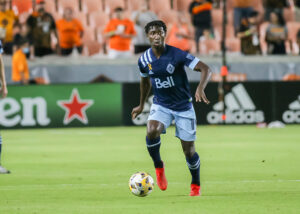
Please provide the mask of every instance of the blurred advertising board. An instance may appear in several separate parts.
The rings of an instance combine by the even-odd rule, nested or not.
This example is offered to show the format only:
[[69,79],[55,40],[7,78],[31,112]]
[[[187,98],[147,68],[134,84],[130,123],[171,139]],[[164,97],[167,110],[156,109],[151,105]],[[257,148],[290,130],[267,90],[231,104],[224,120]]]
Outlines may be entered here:
[[101,84],[79,84],[51,85],[43,86],[39,85],[19,86],[8,86],[8,97],[4,99],[0,99],[0,129],[7,128],[64,127],[106,126],[122,125],[121,92],[121,84]]
[[[252,124],[268,122],[278,120],[290,124],[300,123],[300,82],[295,82],[231,82],[226,84],[225,102],[226,116],[225,124]],[[194,107],[196,112],[198,124],[223,124],[222,115],[223,103],[219,101],[218,88],[218,83],[209,83],[205,91],[210,102],[209,106],[203,103],[194,103]],[[139,104],[139,83],[129,83],[123,85],[122,95],[123,99],[123,123],[126,125],[145,125],[149,114],[153,96],[150,94],[149,98],[147,99],[143,113],[136,120],[131,120],[130,113],[133,107]],[[190,86],[192,94],[194,94],[198,83],[191,83]]]

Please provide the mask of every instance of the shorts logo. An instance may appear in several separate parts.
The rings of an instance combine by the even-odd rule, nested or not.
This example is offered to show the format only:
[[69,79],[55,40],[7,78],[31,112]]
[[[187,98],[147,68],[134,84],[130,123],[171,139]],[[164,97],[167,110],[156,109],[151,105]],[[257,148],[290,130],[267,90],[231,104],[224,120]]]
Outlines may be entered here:
[[167,70],[168,73],[173,74],[175,69],[175,67],[171,64],[169,63],[166,70]]

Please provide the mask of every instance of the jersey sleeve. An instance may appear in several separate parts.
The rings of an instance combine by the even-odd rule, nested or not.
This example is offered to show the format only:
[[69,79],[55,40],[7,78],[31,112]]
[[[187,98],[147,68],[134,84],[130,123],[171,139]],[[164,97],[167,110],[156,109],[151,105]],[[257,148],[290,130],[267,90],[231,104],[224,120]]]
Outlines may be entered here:
[[140,72],[140,76],[143,77],[148,77],[149,76],[146,70],[145,69],[146,65],[142,58],[144,56],[141,56],[138,61],[138,65]]
[[180,61],[186,66],[193,70],[194,70],[195,67],[200,60],[200,59],[194,56],[189,53],[182,51],[181,52],[180,56],[179,54],[180,58]]

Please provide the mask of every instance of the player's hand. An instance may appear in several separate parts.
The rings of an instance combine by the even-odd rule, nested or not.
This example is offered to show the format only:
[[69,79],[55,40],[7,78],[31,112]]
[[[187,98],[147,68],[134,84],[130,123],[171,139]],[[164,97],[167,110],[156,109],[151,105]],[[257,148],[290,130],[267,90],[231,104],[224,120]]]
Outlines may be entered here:
[[5,98],[7,96],[8,92],[7,87],[4,87],[0,88],[0,94],[2,98]]
[[196,102],[202,102],[202,101],[207,104],[211,103],[210,102],[207,98],[203,88],[200,86],[198,86],[195,94],[195,98]]
[[143,107],[139,105],[140,106],[138,106],[134,108],[133,109],[131,113],[132,119],[135,119],[138,115],[142,113],[143,109]]

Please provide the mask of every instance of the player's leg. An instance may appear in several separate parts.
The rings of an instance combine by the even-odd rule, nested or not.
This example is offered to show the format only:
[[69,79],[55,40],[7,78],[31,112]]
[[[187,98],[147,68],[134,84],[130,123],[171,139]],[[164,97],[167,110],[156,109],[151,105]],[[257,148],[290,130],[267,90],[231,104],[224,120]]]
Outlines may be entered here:
[[10,171],[1,166],[1,159],[2,145],[2,138],[0,134],[0,174],[6,174],[10,173]]
[[160,122],[155,120],[149,120],[147,126],[147,134],[146,138],[147,148],[150,155],[154,163],[155,168],[163,168],[163,163],[160,156],[160,144],[161,146],[160,136],[164,129],[164,125]]
[[165,133],[165,129],[170,125],[172,121],[172,117],[170,113],[169,114],[168,109],[167,109],[155,104],[154,103],[151,107],[150,114],[148,118],[147,131],[147,135],[146,139],[147,147],[149,153],[154,163],[155,168],[156,172],[157,184],[161,190],[166,190],[167,188],[167,180],[165,175],[164,164],[162,160],[161,161],[160,151],[160,147],[161,143],[160,134]]
[[190,171],[192,177],[191,186],[191,190],[190,195],[193,196],[199,196],[200,194],[200,158],[198,154],[195,150],[195,146],[194,141],[187,141],[181,140],[181,142],[184,154],[185,154],[187,164]]
[[164,165],[160,155],[160,147],[161,143],[160,136],[161,134],[164,130],[164,126],[161,122],[153,120],[149,120],[148,122],[147,129],[147,135],[146,139],[147,147],[149,153],[154,163],[156,173],[157,183],[158,187],[162,190],[166,190],[167,188],[167,180],[165,174]]
[[191,187],[191,191],[190,195],[192,196],[196,196],[200,195],[200,160],[199,156],[195,150],[195,146],[194,142],[196,139],[196,118],[195,113],[193,108],[190,109],[190,110],[182,112],[176,112],[174,116],[175,117],[176,131],[176,137],[178,137],[181,141],[182,146],[186,159],[186,161],[192,177]]

